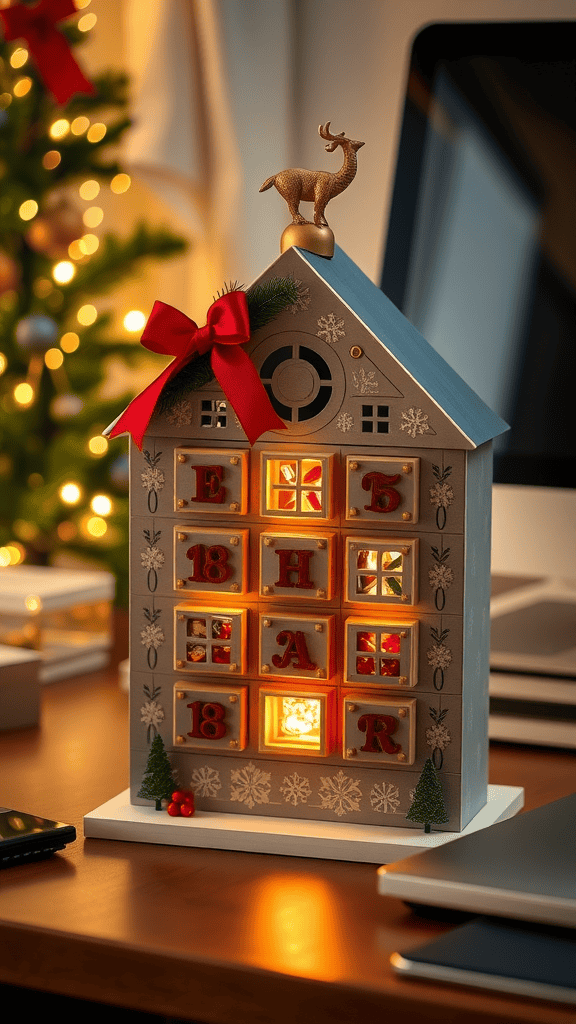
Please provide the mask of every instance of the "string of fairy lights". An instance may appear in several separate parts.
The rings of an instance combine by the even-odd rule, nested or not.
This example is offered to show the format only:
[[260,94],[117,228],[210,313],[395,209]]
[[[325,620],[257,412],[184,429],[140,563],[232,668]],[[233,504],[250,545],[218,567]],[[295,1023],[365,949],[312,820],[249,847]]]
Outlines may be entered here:
[[[58,290],[73,282],[78,266],[85,264],[98,250],[100,243],[98,232],[105,220],[104,208],[95,201],[103,198],[102,188],[108,187],[113,194],[122,195],[131,187],[131,177],[125,173],[119,173],[105,186],[92,177],[79,183],[77,193],[84,206],[81,216],[81,232],[67,245],[67,258],[55,258],[48,277],[38,277],[32,285],[37,299],[52,299],[52,308],[57,309]],[[76,331],[66,331],[43,351],[32,349],[26,378],[15,384],[11,396],[17,408],[31,407],[37,398],[44,365],[51,373],[56,393],[50,411],[57,417],[70,413],[74,398],[67,386],[66,357],[76,352],[82,342]],[[57,525],[58,538],[65,543],[72,541],[80,532],[93,542],[104,538],[110,528],[107,519],[114,511],[114,501],[105,493],[86,494],[80,482],[71,477],[60,484],[58,495],[63,507],[71,510],[85,503],[87,510],[77,523],[67,517]],[[44,153],[42,163],[46,170],[57,169],[62,157],[57,145],[68,136],[85,136],[89,143],[100,143],[106,135],[107,125],[102,121],[91,122],[87,116],[78,116],[70,121],[64,117],[57,117],[49,128],[49,135],[55,146]],[[25,73],[29,55],[28,50],[18,44],[9,57],[11,68],[24,71],[15,81],[11,92],[0,93],[0,110],[6,110],[11,103],[27,95],[34,86],[34,80]],[[20,564],[26,557],[25,543],[33,540],[37,530],[34,524],[17,519],[13,527],[16,538],[0,548],[0,567]],[[20,219],[30,225],[27,235],[33,247],[35,236],[38,241],[44,229],[37,200],[30,198],[22,201],[18,210]],[[147,319],[141,310],[131,308],[121,319],[127,333],[141,333]],[[75,313],[79,328],[90,327],[98,317],[97,307],[89,302],[81,305]],[[99,433],[86,439],[87,452],[94,459],[102,458],[108,450],[108,440]],[[89,11],[78,19],[77,28],[82,32],[89,33],[97,23],[97,14]],[[33,473],[27,482],[32,490],[44,481],[40,474]],[[8,368],[8,359],[0,352],[0,377]],[[88,7],[92,0],[74,0],[79,11]],[[36,315],[36,319],[55,325],[51,318]],[[3,302],[10,301],[10,289],[2,295]],[[11,294],[16,295],[17,280]],[[82,401],[77,398],[79,409]]]
[[[94,178],[88,178],[79,184],[77,193],[84,206],[81,218],[82,232],[68,244],[68,258],[55,258],[49,276],[36,279],[33,286],[36,298],[58,300],[57,289],[73,283],[79,265],[86,263],[99,247],[98,229],[105,223],[105,211],[96,202],[103,186]],[[44,365],[51,374],[56,393],[50,408],[54,416],[70,414],[74,397],[67,386],[66,357],[77,351],[82,341],[76,331],[66,331],[44,351],[32,350],[27,378],[13,385],[11,397],[16,407],[27,409],[36,401]],[[88,509],[78,522],[66,517],[56,528],[59,540],[65,544],[74,540],[80,530],[86,539],[97,541],[105,537],[109,529],[108,517],[114,512],[114,502],[108,494],[100,493],[86,496],[84,486],[72,476],[59,485],[58,498],[64,508],[72,510],[85,503]],[[107,125],[100,121],[92,122],[84,115],[70,121],[63,117],[56,118],[47,131],[54,144],[43,156],[42,163],[46,170],[54,170],[62,160],[56,144],[68,136],[85,136],[90,143],[102,142],[107,132]],[[16,538],[0,548],[0,567],[18,564],[26,559],[26,543],[34,540],[37,529],[34,523],[19,518],[12,524]],[[34,86],[34,80],[25,73],[30,52],[23,46],[15,46],[9,58],[11,69],[24,71],[15,81],[11,91],[0,94],[0,110],[6,110],[11,102],[27,95]],[[35,233],[39,240],[43,228],[36,199],[28,199],[19,204],[19,218],[30,223],[28,238],[34,245]],[[123,326],[127,333],[139,333],[146,324],[146,315],[140,309],[130,309],[123,315]],[[87,438],[86,445],[90,458],[99,459],[108,453],[108,439],[99,433]],[[81,305],[75,314],[80,328],[86,328],[95,323],[98,313],[96,306],[89,302]],[[119,196],[125,193],[132,183],[129,174],[119,173],[108,183],[112,193]],[[77,26],[80,32],[88,33],[96,26],[97,14],[88,11],[79,18]],[[31,489],[43,482],[41,474],[33,473],[28,481]],[[0,352],[0,377],[8,368],[8,359]],[[89,6],[91,0],[74,0],[79,11]],[[10,301],[10,289],[2,295],[3,302]],[[57,309],[57,301],[52,301],[52,307]],[[45,321],[55,325],[47,315]],[[82,400],[76,398],[80,409]]]

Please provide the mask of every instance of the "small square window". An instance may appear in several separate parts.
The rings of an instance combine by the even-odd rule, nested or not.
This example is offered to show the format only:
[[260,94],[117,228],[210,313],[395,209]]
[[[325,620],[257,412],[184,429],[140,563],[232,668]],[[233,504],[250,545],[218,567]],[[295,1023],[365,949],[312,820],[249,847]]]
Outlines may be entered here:
[[362,408],[362,416],[367,417],[372,417],[373,415],[373,406],[371,405],[363,405]]
[[389,414],[389,406],[380,406],[380,404],[377,408],[377,416],[380,418],[388,418]]
[[227,403],[223,400],[204,400],[201,401],[201,413],[200,421],[201,427],[210,428],[210,427],[221,428],[226,427],[227,423]]
[[395,622],[389,619],[372,620],[368,621],[358,617],[352,617],[346,620],[345,647],[345,682],[375,685],[386,687],[414,686],[417,681],[418,649],[418,624],[416,620],[405,619]]
[[373,422],[371,421],[362,421],[362,432],[372,433],[374,428]]

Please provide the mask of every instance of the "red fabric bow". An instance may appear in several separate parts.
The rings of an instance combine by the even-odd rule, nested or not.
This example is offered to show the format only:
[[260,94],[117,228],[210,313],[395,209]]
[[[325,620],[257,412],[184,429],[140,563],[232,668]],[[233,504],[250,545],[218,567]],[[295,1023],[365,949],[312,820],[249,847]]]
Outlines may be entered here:
[[3,24],[6,42],[21,38],[25,40],[46,86],[59,104],[65,104],[76,92],[94,94],[94,87],[85,77],[72,54],[67,40],[56,27],[56,23],[78,12],[73,0],[41,0],[32,7],[19,3],[0,11],[0,18]]
[[141,451],[147,427],[163,388],[191,359],[208,351],[213,372],[235,412],[251,444],[263,433],[269,430],[286,429],[285,425],[274,411],[251,359],[241,346],[250,339],[249,315],[244,291],[233,291],[216,300],[208,310],[206,326],[200,328],[184,314],[170,305],[156,300],[140,342],[151,351],[175,356],[173,362],[139,395],[134,399],[116,422],[109,436],[114,437],[128,431]]

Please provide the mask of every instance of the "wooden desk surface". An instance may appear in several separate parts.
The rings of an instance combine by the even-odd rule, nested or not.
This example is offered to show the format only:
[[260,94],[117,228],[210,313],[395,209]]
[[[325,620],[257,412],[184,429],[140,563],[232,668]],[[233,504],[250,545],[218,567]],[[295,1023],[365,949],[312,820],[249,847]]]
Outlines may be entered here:
[[[521,1022],[540,1024],[574,1024],[574,1010],[559,1005],[395,978],[388,961],[391,951],[408,948],[447,929],[447,925],[418,918],[401,901],[376,895],[376,866],[221,851],[195,850],[83,838],[82,816],[128,785],[128,697],[119,691],[115,671],[109,670],[44,687],[41,727],[0,735],[0,803],[76,824],[79,839],[64,852],[45,862],[7,869],[0,874],[0,982],[199,1021],[245,1024],[286,1024],[301,1020],[322,1024],[391,1019],[399,1013],[403,1022],[460,1022],[464,1014],[467,1024]],[[573,792],[576,779],[576,753],[496,745],[491,752],[491,782],[525,786],[528,809]]]

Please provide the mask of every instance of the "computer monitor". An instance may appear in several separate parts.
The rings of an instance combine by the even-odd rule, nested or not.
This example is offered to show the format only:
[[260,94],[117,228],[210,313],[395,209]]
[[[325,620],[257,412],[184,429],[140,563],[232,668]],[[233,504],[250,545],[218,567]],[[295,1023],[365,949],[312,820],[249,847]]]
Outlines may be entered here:
[[492,663],[498,667],[576,676],[576,209],[574,179],[576,164],[576,22],[434,24],[423,29],[413,43],[382,276],[382,289],[441,354],[511,427],[495,444],[492,572],[506,577],[494,605]]

